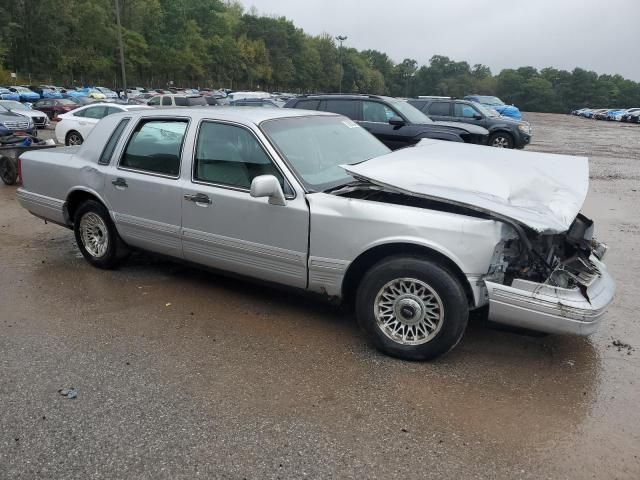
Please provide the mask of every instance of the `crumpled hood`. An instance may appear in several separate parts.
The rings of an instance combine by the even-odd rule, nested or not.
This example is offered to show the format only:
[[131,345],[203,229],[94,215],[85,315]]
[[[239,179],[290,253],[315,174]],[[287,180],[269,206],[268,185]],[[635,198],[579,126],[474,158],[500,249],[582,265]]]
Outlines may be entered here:
[[567,231],[583,205],[588,189],[588,158],[580,157],[502,149],[428,139],[424,139],[413,148],[405,148],[358,164],[341,166],[354,176],[403,193],[451,203],[512,220],[541,233],[559,233]]
[[458,128],[459,129],[464,130],[472,134],[487,135],[489,134],[488,130],[483,127],[476,125],[467,123],[457,122],[435,121],[434,120],[434,124],[442,126]]

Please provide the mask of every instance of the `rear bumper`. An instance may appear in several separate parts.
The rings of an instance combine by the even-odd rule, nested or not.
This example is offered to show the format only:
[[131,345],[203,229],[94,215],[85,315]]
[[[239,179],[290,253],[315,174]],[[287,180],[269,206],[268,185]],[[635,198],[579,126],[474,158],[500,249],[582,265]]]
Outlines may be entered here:
[[598,268],[600,275],[586,290],[586,295],[578,288],[567,289],[523,280],[515,280],[511,286],[507,286],[486,281],[489,298],[489,319],[502,324],[553,334],[590,335],[596,331],[602,318],[615,295],[615,283],[607,271],[606,266],[592,256],[591,260]]

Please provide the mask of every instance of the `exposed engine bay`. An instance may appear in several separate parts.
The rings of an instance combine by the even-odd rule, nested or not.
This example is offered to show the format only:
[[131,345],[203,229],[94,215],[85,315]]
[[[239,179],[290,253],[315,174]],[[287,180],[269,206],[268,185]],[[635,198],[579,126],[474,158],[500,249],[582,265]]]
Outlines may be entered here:
[[568,232],[560,234],[530,236],[529,232],[522,232],[528,237],[524,242],[520,235],[501,243],[497,247],[488,277],[494,281],[510,286],[514,279],[518,278],[563,288],[587,288],[599,277],[599,271],[589,258],[593,255],[602,260],[608,247],[593,238],[593,222],[579,213]]

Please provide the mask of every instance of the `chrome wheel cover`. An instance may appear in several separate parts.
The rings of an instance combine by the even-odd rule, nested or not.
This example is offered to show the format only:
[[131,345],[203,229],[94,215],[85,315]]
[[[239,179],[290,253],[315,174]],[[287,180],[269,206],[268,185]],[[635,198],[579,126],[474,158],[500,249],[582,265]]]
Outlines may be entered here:
[[87,252],[93,257],[100,258],[106,254],[109,244],[109,233],[106,225],[100,216],[92,212],[85,213],[80,221],[79,230],[82,243]]
[[507,138],[500,136],[499,136],[493,139],[492,146],[498,148],[508,148],[509,142]]
[[384,285],[377,294],[374,305],[374,313],[378,327],[390,340],[403,345],[420,345],[431,341],[438,333],[443,325],[444,315],[444,309],[442,301],[434,289],[424,282],[413,278],[398,278]]

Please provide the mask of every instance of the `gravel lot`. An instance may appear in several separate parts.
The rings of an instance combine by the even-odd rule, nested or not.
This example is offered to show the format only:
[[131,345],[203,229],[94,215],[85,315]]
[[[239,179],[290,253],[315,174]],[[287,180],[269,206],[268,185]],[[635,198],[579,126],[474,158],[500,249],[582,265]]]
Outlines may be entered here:
[[[590,338],[556,337],[536,338],[497,331],[473,322],[458,349],[434,363],[408,363],[389,358],[370,350],[349,314],[316,300],[221,276],[139,253],[119,270],[106,272],[91,268],[78,254],[71,231],[44,223],[18,207],[14,187],[0,186],[0,478],[55,478],[333,478],[640,479],[640,387],[638,373],[640,365],[640,289],[635,274],[640,271],[640,127],[547,114],[527,114],[535,132],[531,150],[590,156],[592,183],[584,212],[595,220],[597,236],[612,246],[607,262],[618,284],[618,295],[600,331]],[[64,387],[76,387],[79,396],[69,400],[57,392]]]

